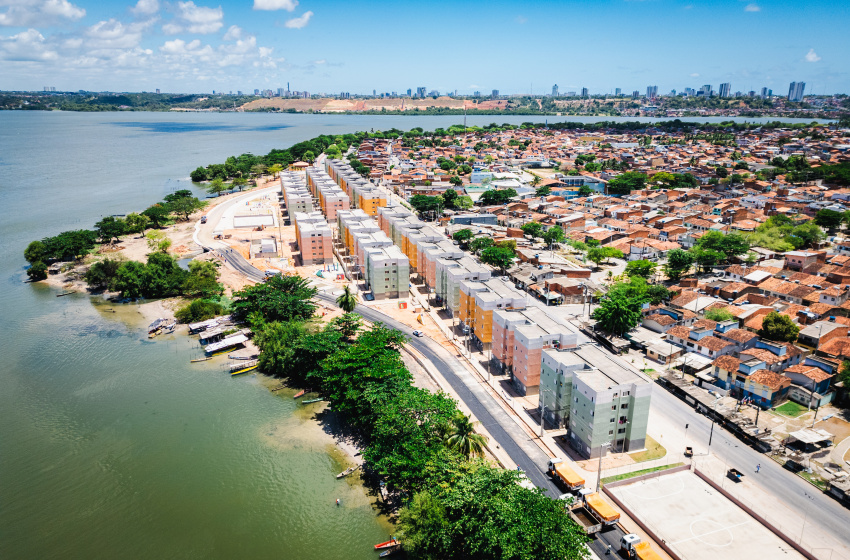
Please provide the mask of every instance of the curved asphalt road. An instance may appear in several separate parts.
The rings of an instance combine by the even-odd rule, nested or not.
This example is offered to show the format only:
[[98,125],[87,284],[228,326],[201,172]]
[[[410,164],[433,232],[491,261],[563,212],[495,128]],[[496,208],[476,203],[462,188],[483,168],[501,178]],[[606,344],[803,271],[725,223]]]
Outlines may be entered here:
[[[487,430],[499,446],[504,449],[532,482],[553,497],[562,494],[546,473],[546,465],[549,458],[500,406],[495,400],[449,351],[431,340],[412,336],[413,330],[401,323],[373,309],[358,304],[354,311],[372,322],[381,322],[404,333],[410,337],[410,344],[437,368],[460,398]],[[336,304],[335,297],[319,293],[318,297],[327,303]]]

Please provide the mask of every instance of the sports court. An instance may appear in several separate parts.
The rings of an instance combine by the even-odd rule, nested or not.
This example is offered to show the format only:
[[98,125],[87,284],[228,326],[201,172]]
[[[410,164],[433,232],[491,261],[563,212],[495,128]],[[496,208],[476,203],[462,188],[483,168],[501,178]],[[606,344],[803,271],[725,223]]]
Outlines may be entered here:
[[652,529],[658,539],[662,539],[684,560],[731,560],[778,559],[792,560],[803,559],[801,555],[760,523],[690,471],[681,471],[675,473],[608,489],[638,518]]

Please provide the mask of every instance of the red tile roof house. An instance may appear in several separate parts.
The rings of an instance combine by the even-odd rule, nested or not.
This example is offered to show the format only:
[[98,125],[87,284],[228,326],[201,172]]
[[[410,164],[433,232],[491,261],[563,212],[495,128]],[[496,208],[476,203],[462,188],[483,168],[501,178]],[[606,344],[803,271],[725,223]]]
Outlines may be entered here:
[[699,328],[689,329],[685,327],[672,327],[667,332],[667,340],[683,347],[688,351],[696,352],[710,358],[716,358],[720,356],[732,353],[736,347],[735,343],[712,336],[713,330],[705,327]]

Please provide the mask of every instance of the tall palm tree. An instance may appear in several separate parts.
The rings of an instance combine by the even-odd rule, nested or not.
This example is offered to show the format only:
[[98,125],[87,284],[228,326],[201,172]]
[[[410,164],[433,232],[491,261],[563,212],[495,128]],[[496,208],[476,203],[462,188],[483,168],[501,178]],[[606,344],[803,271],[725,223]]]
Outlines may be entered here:
[[336,300],[337,305],[346,313],[352,313],[357,305],[357,300],[355,294],[351,292],[349,286],[345,286],[344,291]]
[[460,412],[452,419],[447,431],[446,445],[450,448],[455,450],[467,457],[474,456],[482,456],[484,453],[484,447],[487,441],[485,436],[475,433],[474,428],[475,423],[470,421],[469,417]]

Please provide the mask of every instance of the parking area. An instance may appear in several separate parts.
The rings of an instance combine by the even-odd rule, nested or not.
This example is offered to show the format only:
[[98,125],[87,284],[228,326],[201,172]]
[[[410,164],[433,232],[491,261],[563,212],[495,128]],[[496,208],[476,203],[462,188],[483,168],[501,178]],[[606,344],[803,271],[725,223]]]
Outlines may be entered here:
[[609,489],[638,518],[684,560],[715,560],[720,557],[726,560],[765,558],[802,559],[801,555],[760,523],[690,471],[681,471],[676,473]]

